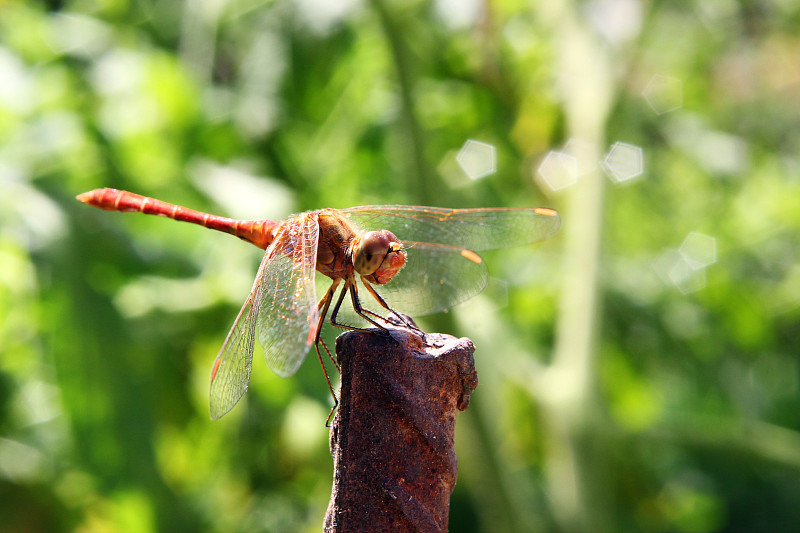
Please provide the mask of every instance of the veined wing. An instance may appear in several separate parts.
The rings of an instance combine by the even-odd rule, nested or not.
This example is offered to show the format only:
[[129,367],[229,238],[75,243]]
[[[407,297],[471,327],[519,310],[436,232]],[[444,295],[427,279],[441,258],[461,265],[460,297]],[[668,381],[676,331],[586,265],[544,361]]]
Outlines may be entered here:
[[432,207],[394,205],[377,205],[351,208],[340,210],[363,230],[389,229],[407,246],[408,257],[404,268],[380,290],[391,306],[399,311],[418,316],[442,311],[470,299],[484,290],[489,279],[485,265],[475,252],[532,243],[553,235],[560,227],[560,218],[554,210],[546,208],[453,209]]
[[476,261],[462,255],[462,248],[432,243],[413,242],[403,242],[407,247],[407,261],[402,270],[387,284],[377,288],[393,309],[414,316],[420,316],[440,312],[472,298],[484,290],[488,281],[488,274],[485,264],[474,254]]
[[264,348],[267,363],[276,374],[285,377],[294,373],[302,362],[314,337],[318,318],[314,281],[318,228],[314,213],[298,216],[295,224],[286,224],[268,249],[261,263],[251,292],[244,304],[215,361],[211,374],[210,397],[211,419],[219,419],[233,408],[248,389],[257,323],[260,342]]
[[443,244],[475,251],[481,251],[528,244],[546,239],[556,233],[560,226],[560,218],[556,211],[548,208],[500,208],[454,209],[434,207],[395,205],[374,205],[341,209],[343,213],[364,230],[389,229],[404,243],[410,241]]
[[251,291],[236,319],[212,367],[210,389],[210,412],[212,420],[217,420],[230,411],[241,398],[248,388],[255,337],[256,315],[255,311],[258,306],[258,294],[263,272],[269,262],[269,257],[266,253],[262,260]]
[[258,339],[263,348],[268,366],[279,376],[288,377],[296,372],[314,341],[318,319],[315,279],[319,229],[317,212],[299,215],[282,224],[267,252],[269,261],[261,276],[257,310]]

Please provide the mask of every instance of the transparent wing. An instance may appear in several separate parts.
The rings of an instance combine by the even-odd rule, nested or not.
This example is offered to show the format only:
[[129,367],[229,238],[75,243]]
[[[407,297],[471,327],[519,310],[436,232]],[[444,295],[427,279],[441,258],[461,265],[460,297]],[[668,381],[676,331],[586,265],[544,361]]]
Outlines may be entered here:
[[433,207],[394,205],[373,205],[340,210],[363,230],[389,229],[404,243],[411,241],[440,244],[480,251],[528,244],[546,239],[556,233],[560,226],[560,218],[556,211],[548,208],[496,208],[474,209],[452,209]]
[[248,387],[252,361],[255,335],[256,315],[255,310],[258,306],[257,295],[262,273],[267,263],[268,256],[265,254],[258,271],[252,290],[239,313],[218,355],[212,368],[210,390],[210,412],[212,420],[217,420],[231,410],[244,394]]
[[274,241],[267,250],[269,260],[262,274],[258,291],[258,304],[255,310],[259,341],[263,348],[268,366],[279,376],[288,377],[296,372],[314,341],[318,319],[315,279],[315,272],[319,230],[317,214],[312,212],[292,218],[280,227]]
[[414,316],[420,316],[443,311],[475,296],[484,290],[488,281],[488,275],[485,263],[472,261],[461,254],[461,248],[436,244],[407,242],[407,262],[401,271],[386,285],[376,286],[376,290],[384,297],[392,309]]
[[314,282],[318,229],[314,213],[300,216],[284,224],[263,258],[252,289],[224,343],[216,359],[212,370],[210,390],[210,410],[212,419],[218,420],[236,405],[248,388],[257,324],[259,333],[259,342],[263,345],[268,365],[280,376],[285,377],[294,373],[301,363],[314,339],[318,317]]
[[407,265],[387,284],[377,288],[391,306],[399,311],[418,316],[442,311],[467,300],[483,291],[489,281],[485,265],[475,252],[532,243],[551,237],[560,227],[560,218],[554,210],[545,208],[453,209],[431,207],[394,205],[352,207],[340,211],[363,230],[389,229],[407,246]]

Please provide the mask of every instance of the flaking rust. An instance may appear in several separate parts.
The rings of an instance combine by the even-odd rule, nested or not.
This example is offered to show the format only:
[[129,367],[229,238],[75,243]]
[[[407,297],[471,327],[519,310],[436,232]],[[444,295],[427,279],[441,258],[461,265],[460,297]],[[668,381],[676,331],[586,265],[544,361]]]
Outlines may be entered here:
[[470,339],[438,334],[425,334],[410,327],[398,326],[389,329],[390,335],[353,331],[342,334],[337,340],[336,349],[341,364],[342,380],[339,409],[332,426],[330,445],[335,467],[332,495],[324,523],[325,531],[338,533],[372,531],[411,532],[431,532],[448,531],[449,499],[457,479],[457,461],[454,449],[454,435],[457,410],[466,410],[472,392],[478,384],[473,357],[474,348]]

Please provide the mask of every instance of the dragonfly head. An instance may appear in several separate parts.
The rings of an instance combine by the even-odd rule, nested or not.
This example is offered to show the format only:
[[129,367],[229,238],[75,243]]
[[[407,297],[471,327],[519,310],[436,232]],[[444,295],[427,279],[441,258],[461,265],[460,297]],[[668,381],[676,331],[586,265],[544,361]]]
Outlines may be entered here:
[[353,266],[357,272],[371,282],[378,284],[386,284],[404,266],[406,258],[406,252],[399,240],[393,233],[387,230],[373,231],[365,233],[361,239],[355,243],[355,251],[353,255]]

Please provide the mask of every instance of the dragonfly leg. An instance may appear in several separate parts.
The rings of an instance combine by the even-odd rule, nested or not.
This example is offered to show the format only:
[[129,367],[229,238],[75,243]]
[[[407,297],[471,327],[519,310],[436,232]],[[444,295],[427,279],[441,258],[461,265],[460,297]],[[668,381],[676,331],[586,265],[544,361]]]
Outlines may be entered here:
[[339,402],[331,382],[322,357],[319,347],[321,343],[324,349],[324,350],[339,371],[340,369],[323,340],[320,338],[318,332],[315,344],[315,349],[323,371],[324,376],[333,400],[333,405],[326,420],[326,427],[330,427],[330,422],[338,406]]
[[338,399],[334,396],[335,401],[334,405],[331,409],[327,418],[326,421],[325,427],[328,428],[330,427],[330,423],[338,406]]
[[[403,324],[417,331],[421,331],[417,326],[405,318],[392,308],[386,302],[369,282],[362,276],[361,278],[362,282],[366,288],[378,303],[384,308],[394,315]],[[365,309],[366,312],[380,318],[379,315]]]
[[331,382],[327,371],[325,366],[323,362],[323,358],[319,349],[319,345],[321,342],[325,350],[329,357],[333,360],[329,351],[327,347],[320,339],[315,344],[315,349],[323,371],[324,376],[330,392],[334,401],[333,407],[326,422],[326,427],[328,427],[328,424],[333,413],[338,405],[338,399],[336,395]]
[[[321,315],[324,316],[327,312],[327,310],[332,299],[332,296],[342,279],[336,279],[328,289],[323,297],[318,304],[318,310],[321,311]],[[325,311],[322,310],[324,306]]]
[[376,314],[362,307],[358,294],[355,281],[353,280],[350,284],[350,291],[352,304],[356,313],[366,320],[386,333],[389,331],[381,324],[368,315],[371,315],[383,321],[383,318]]
[[319,318],[315,339],[315,345],[321,363],[322,363],[321,356],[319,352],[319,344],[321,343],[329,358],[339,372],[341,371],[338,363],[325,344],[321,337],[321,333],[323,324],[333,298],[333,295],[341,280],[342,279],[336,279],[332,284],[318,304]]
[[[356,313],[376,327],[381,329],[384,333],[389,332],[385,327],[366,314],[360,303],[355,286],[355,280],[351,278],[345,281],[345,284],[338,298],[331,315],[330,319],[330,323],[336,327],[357,331],[370,331],[363,328],[357,327],[338,322],[337,318],[339,310],[348,291],[351,293],[351,297],[354,309]],[[373,314],[378,318],[380,316]]]
[[331,353],[321,337],[321,332],[325,317],[327,313],[335,291],[340,281],[335,279],[331,286],[320,301],[318,305],[320,312],[315,338],[315,348],[325,379],[334,402],[333,406],[326,421],[326,427],[329,427],[331,419],[338,405],[338,399],[332,385],[319,348],[321,343],[328,357],[339,372],[341,371],[337,361],[332,357]]
[[330,318],[330,322],[333,326],[342,328],[346,329],[350,329],[350,326],[338,322],[337,319],[338,313],[340,308],[348,289],[348,285],[347,282],[342,289],[333,310]]

